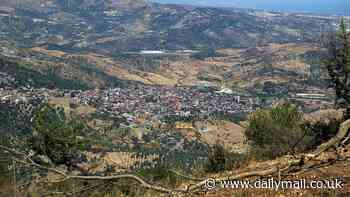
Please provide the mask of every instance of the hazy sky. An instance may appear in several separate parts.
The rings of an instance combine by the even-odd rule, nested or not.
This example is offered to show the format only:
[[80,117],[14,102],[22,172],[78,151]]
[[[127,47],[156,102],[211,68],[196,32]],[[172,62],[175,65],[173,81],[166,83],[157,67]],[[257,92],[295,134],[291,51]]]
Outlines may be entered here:
[[331,14],[335,14],[350,15],[350,0],[150,0],[152,1],[164,3],[176,3],[197,5],[202,6],[206,6],[235,7],[252,8],[272,10],[286,11],[307,12],[311,12]]

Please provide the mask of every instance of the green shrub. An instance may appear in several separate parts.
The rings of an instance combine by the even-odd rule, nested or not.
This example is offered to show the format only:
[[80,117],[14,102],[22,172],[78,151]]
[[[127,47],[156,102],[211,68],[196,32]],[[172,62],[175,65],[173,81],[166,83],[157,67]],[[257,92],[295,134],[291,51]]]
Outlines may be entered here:
[[248,158],[247,154],[244,154],[231,152],[226,154],[226,159],[225,170],[229,170],[236,169],[241,167],[248,162]]
[[327,141],[336,135],[338,132],[340,125],[343,121],[335,118],[332,118],[327,121],[321,121],[313,123],[311,122],[307,122],[303,124],[303,128],[308,134],[312,136],[312,141],[310,145],[311,148],[315,148],[321,144]]
[[228,152],[223,146],[217,143],[211,148],[210,148],[208,157],[208,161],[206,165],[205,170],[208,172],[214,172],[214,173],[226,170],[230,170],[235,168],[239,168],[247,159],[246,155],[235,153]]
[[194,53],[191,57],[195,59],[198,59],[203,60],[210,57],[217,57],[222,56],[222,55],[218,53],[215,49],[211,48],[205,48],[200,51],[196,53]]
[[59,108],[54,108],[47,105],[44,105],[37,111],[34,117],[33,126],[33,135],[32,142],[33,148],[40,154],[48,156],[54,163],[59,164],[68,162],[77,156],[78,150],[85,148],[86,141],[83,136],[85,135],[85,131],[87,128],[83,123],[75,119],[69,120],[66,117],[63,109]]
[[223,146],[219,145],[220,144],[216,144],[210,149],[208,157],[208,163],[206,169],[206,171],[211,172],[216,172],[223,171],[225,170],[226,158],[226,152]]
[[[6,185],[12,184],[11,183],[11,176],[13,176],[13,170],[11,170],[10,166],[12,165],[12,161],[11,157],[8,152],[1,149],[0,150],[0,188]],[[3,146],[11,147],[10,139],[6,135],[2,134],[0,137],[0,144]]]
[[303,118],[303,114],[297,110],[295,106],[289,104],[285,104],[274,107],[269,110],[260,110],[251,115],[249,119],[249,125],[246,131],[246,137],[251,142],[252,148],[252,153],[259,159],[270,159],[289,153],[303,151],[307,149],[312,144],[313,138],[309,131],[302,128]]

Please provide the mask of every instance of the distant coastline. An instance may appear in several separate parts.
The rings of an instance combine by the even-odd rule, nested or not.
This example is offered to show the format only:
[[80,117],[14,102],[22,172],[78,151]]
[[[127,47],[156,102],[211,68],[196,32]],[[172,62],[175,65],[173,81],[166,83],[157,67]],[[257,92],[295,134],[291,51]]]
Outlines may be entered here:
[[[237,0],[235,1],[215,0],[217,1],[211,0],[201,0],[197,1],[191,0],[148,0],[151,2],[166,4],[173,4],[190,5],[202,7],[224,7],[228,8],[232,7],[246,9],[253,9],[277,12],[301,13],[306,14],[329,15],[350,16],[350,2],[343,2],[339,1],[334,3],[336,1],[330,1],[329,5],[325,4],[325,0],[322,1],[319,6],[311,6],[302,4],[298,5],[291,5],[287,4],[282,6],[280,2],[276,3],[264,4],[265,5],[260,4],[248,3],[237,3]],[[317,5],[317,2],[313,3]]]

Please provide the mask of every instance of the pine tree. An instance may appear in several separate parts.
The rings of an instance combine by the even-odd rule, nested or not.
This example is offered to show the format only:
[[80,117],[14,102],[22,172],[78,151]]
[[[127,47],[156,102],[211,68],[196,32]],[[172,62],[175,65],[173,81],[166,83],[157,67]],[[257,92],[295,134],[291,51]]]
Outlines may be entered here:
[[342,19],[338,29],[337,33],[330,35],[325,43],[325,48],[326,46],[328,52],[328,56],[324,62],[331,80],[335,88],[336,94],[336,106],[339,108],[345,108],[346,110],[344,115],[346,119],[350,119],[350,78],[349,80],[350,74],[350,36],[348,32],[347,25],[345,19]]

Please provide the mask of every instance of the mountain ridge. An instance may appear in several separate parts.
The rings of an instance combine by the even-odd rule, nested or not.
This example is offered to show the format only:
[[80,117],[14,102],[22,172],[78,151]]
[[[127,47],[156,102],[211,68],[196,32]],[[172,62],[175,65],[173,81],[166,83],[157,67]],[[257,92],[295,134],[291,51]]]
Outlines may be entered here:
[[[250,10],[232,9],[206,8],[175,5],[161,5],[142,1],[132,2],[127,0],[121,1],[103,1],[72,0],[59,4],[55,1],[47,1],[45,6],[38,6],[40,2],[26,6],[33,1],[25,0],[21,7],[12,3],[2,4],[10,6],[9,13],[3,13],[0,20],[3,37],[13,40],[25,47],[46,46],[47,48],[71,51],[91,51],[110,54],[130,51],[170,49],[174,50],[183,49],[222,48],[242,48],[260,46],[270,43],[294,43],[309,42],[321,34],[320,29],[334,29],[334,23],[338,22],[338,18],[324,17],[311,17],[294,14],[276,13]],[[74,1],[78,6],[73,9],[69,8]]]
[[[292,79],[298,72],[297,67],[302,67],[304,71],[309,64],[302,54],[314,50],[310,46],[325,29],[334,30],[339,18],[239,9],[204,8],[200,7],[175,5],[164,5],[142,1],[129,1],[73,0],[61,2],[52,0],[46,2],[45,6],[37,6],[33,8],[30,4],[33,0],[26,0],[19,6],[11,1],[1,5],[10,7],[0,9],[0,37],[2,41],[2,47],[0,53],[6,57],[16,57],[21,62],[29,62],[29,68],[46,76],[53,67],[59,78],[70,80],[75,79],[91,88],[103,88],[133,81],[140,83],[155,85],[180,85],[193,86],[203,83],[209,83],[219,86],[225,79],[229,85],[247,88],[252,87],[258,84],[263,85],[264,81],[284,82]],[[71,9],[68,3],[77,4],[76,9]],[[281,76],[271,78],[271,72]],[[293,55],[284,55],[291,49]],[[244,70],[250,70],[250,74],[244,73]],[[37,1],[35,6],[45,1]],[[293,50],[302,48],[298,53]]]

